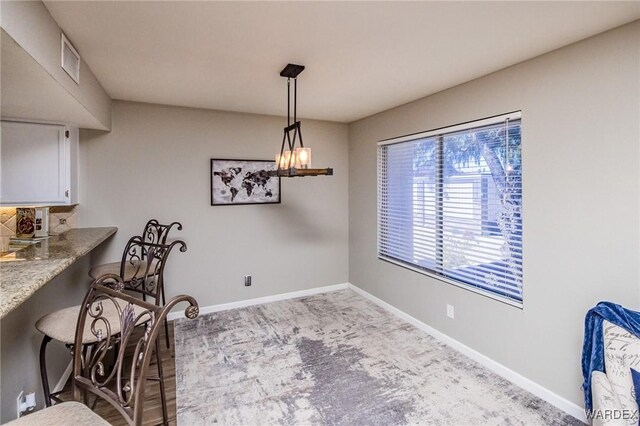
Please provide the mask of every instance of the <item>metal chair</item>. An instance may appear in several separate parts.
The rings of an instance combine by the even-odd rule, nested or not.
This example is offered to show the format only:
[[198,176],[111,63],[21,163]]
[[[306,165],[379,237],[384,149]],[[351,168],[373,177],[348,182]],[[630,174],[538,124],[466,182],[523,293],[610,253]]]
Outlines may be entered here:
[[[150,379],[158,380],[162,386],[162,371],[158,357],[158,378],[149,378],[149,365],[154,352],[159,355],[158,334],[167,315],[173,307],[182,302],[190,304],[185,311],[185,317],[193,319],[198,315],[199,309],[196,301],[192,297],[183,295],[172,299],[162,307],[147,302],[122,292],[125,284],[118,275],[106,275],[93,282],[79,309],[75,325],[72,383],[74,401],[60,403],[9,423],[14,426],[29,425],[105,425],[109,424],[85,405],[75,401],[82,399],[86,402],[90,394],[103,399],[113,406],[129,425],[142,426],[146,382]],[[139,338],[133,334],[135,327],[142,324],[146,328]],[[167,423],[166,402],[163,398],[162,404],[165,423]],[[135,347],[132,358],[126,356],[127,347]],[[114,359],[110,364],[107,359]]]
[[[154,244],[166,244],[169,234],[174,227],[178,230],[182,230],[182,223],[175,221],[169,224],[160,224],[157,219],[152,219],[147,222],[141,235],[142,241]],[[120,274],[126,281],[126,277],[122,274],[120,262],[109,262],[111,263],[102,264],[92,267],[89,271],[89,276],[94,280],[101,276],[108,274]],[[164,304],[166,301],[163,285],[161,295],[162,299],[161,303]],[[166,336],[166,347],[170,348],[170,342],[168,336]],[[141,254],[142,260],[147,255],[145,250]],[[143,293],[143,300],[146,300],[146,295]],[[165,323],[165,329],[168,330],[168,325]]]
[[[143,241],[155,244],[166,244],[167,239],[171,230],[175,226],[177,230],[182,230],[182,225],[178,222],[173,222],[167,225],[161,224],[155,219],[152,219],[147,222],[141,235]],[[89,274],[92,279],[96,279],[101,276],[108,274],[118,274],[120,271],[120,262],[112,262],[95,266],[89,270]]]
[[[103,282],[105,277],[118,277],[124,290],[131,291],[142,294],[144,302],[147,295],[154,298],[156,307],[162,306],[161,299],[163,292],[163,284],[164,268],[169,255],[174,247],[179,246],[181,252],[186,251],[186,244],[182,241],[175,241],[170,244],[157,244],[144,242],[142,237],[132,237],[127,244],[120,263],[119,274],[109,274],[98,278],[96,282]],[[51,406],[52,401],[62,402],[58,397],[59,392],[55,393],[50,393],[46,363],[46,349],[49,342],[55,340],[64,343],[70,351],[74,353],[74,319],[77,318],[81,306],[76,306],[53,312],[42,317],[36,323],[36,328],[44,335],[40,350],[40,371],[46,407]],[[96,343],[94,337],[88,332],[83,345],[92,345]],[[169,344],[167,320],[165,316],[162,320],[165,327],[167,345]],[[162,401],[165,401],[164,383],[160,381]],[[160,369],[162,368],[160,356],[158,352],[158,364]],[[120,332],[116,328],[113,332]]]
[[[186,252],[187,246],[183,240],[175,240],[169,244],[148,242],[139,236],[134,236],[128,241],[123,252],[118,275],[124,280],[126,290],[140,293],[145,301],[148,296],[154,298],[156,306],[162,306],[165,302],[164,277],[164,269],[169,255],[175,246],[179,246],[179,252]],[[165,317],[165,331],[166,347],[170,348],[170,343],[168,331],[168,321]]]

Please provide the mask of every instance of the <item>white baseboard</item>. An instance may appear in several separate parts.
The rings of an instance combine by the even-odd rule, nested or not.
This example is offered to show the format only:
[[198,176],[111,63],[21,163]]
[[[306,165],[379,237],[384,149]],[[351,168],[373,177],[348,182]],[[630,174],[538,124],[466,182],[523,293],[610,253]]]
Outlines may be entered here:
[[63,389],[70,377],[73,369],[73,360],[69,362],[69,363],[65,370],[62,374],[60,378],[54,387],[52,388],[51,393],[55,393],[63,390]]
[[[244,300],[222,304],[199,307],[199,313],[204,314],[240,308],[274,302],[317,294],[347,289],[349,285],[348,283],[342,283],[333,285],[326,286],[291,292],[274,295],[251,299]],[[184,311],[178,311],[176,312],[172,312],[167,316],[168,320],[172,320],[180,318],[184,318]]]
[[353,284],[349,283],[348,288],[402,319],[477,362],[495,373],[553,405],[563,411],[586,423],[587,419],[583,408],[536,383],[490,358],[456,340],[437,330],[386,302],[361,289]]
[[[338,284],[298,291],[210,306],[200,307],[200,314],[205,314],[290,299],[341,290],[348,288],[402,319],[477,362],[495,373],[580,420],[587,423],[586,415],[583,408],[549,390],[492,359],[437,330],[386,302],[350,283]],[[169,313],[168,319],[172,320],[185,317],[183,311]],[[67,377],[71,372],[71,364],[65,373]],[[66,378],[62,385],[66,382]]]

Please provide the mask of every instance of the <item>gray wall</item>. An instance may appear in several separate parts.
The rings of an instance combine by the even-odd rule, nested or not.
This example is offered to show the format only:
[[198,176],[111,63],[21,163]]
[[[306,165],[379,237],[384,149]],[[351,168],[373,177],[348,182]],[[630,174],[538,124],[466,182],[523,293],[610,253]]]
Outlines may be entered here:
[[[169,260],[166,275],[168,296],[184,293],[194,296],[202,306],[206,306],[345,282],[348,278],[348,130],[347,125],[307,120],[302,121],[305,142],[313,149],[314,166],[334,166],[335,176],[282,179],[282,205],[210,206],[210,158],[273,159],[280,146],[286,118],[122,102],[113,102],[112,132],[82,131],[80,138],[82,188],[79,215],[80,226],[118,226],[119,230],[115,237],[94,252],[93,263],[118,260],[129,236],[140,234],[147,219],[156,218],[162,222],[181,221],[185,230],[174,233],[189,245],[186,253],[175,252]],[[253,286],[244,288],[243,275],[253,275]]]
[[[584,314],[600,300],[610,300],[636,309],[640,307],[640,108],[640,22],[636,22],[470,82],[351,124],[349,152],[350,282],[578,405],[582,405],[580,362]],[[376,255],[376,141],[522,109],[523,158],[524,306],[522,310],[382,261]],[[455,305],[456,320],[446,318],[446,304]]]
[[[0,323],[1,329],[0,336],[1,340],[0,353],[1,366],[0,370],[1,400],[0,422],[4,423],[17,417],[16,399],[20,391],[35,391],[38,410],[44,406],[44,402],[39,372],[39,349],[43,336],[35,328],[35,322],[42,316],[56,310],[80,304],[90,283],[88,272],[90,255],[86,255],[78,260],[50,282],[40,289],[20,306],[3,318]],[[47,362],[50,386],[52,390],[71,361],[71,355],[62,343],[53,341],[47,347]]]

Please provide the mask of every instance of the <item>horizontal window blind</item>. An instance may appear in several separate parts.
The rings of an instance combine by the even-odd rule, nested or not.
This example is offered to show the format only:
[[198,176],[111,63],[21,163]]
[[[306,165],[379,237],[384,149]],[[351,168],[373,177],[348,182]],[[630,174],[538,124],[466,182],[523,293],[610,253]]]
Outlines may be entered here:
[[378,254],[380,258],[404,265],[466,287],[518,304],[522,303],[522,171],[520,113],[507,115],[407,137],[381,142],[378,148]]

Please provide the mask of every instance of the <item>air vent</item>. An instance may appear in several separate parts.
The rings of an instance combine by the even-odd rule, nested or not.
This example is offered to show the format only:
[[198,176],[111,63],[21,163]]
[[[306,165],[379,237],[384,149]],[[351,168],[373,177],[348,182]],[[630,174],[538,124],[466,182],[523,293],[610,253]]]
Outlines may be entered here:
[[61,66],[70,77],[79,85],[80,57],[76,49],[72,45],[63,32],[61,35]]

